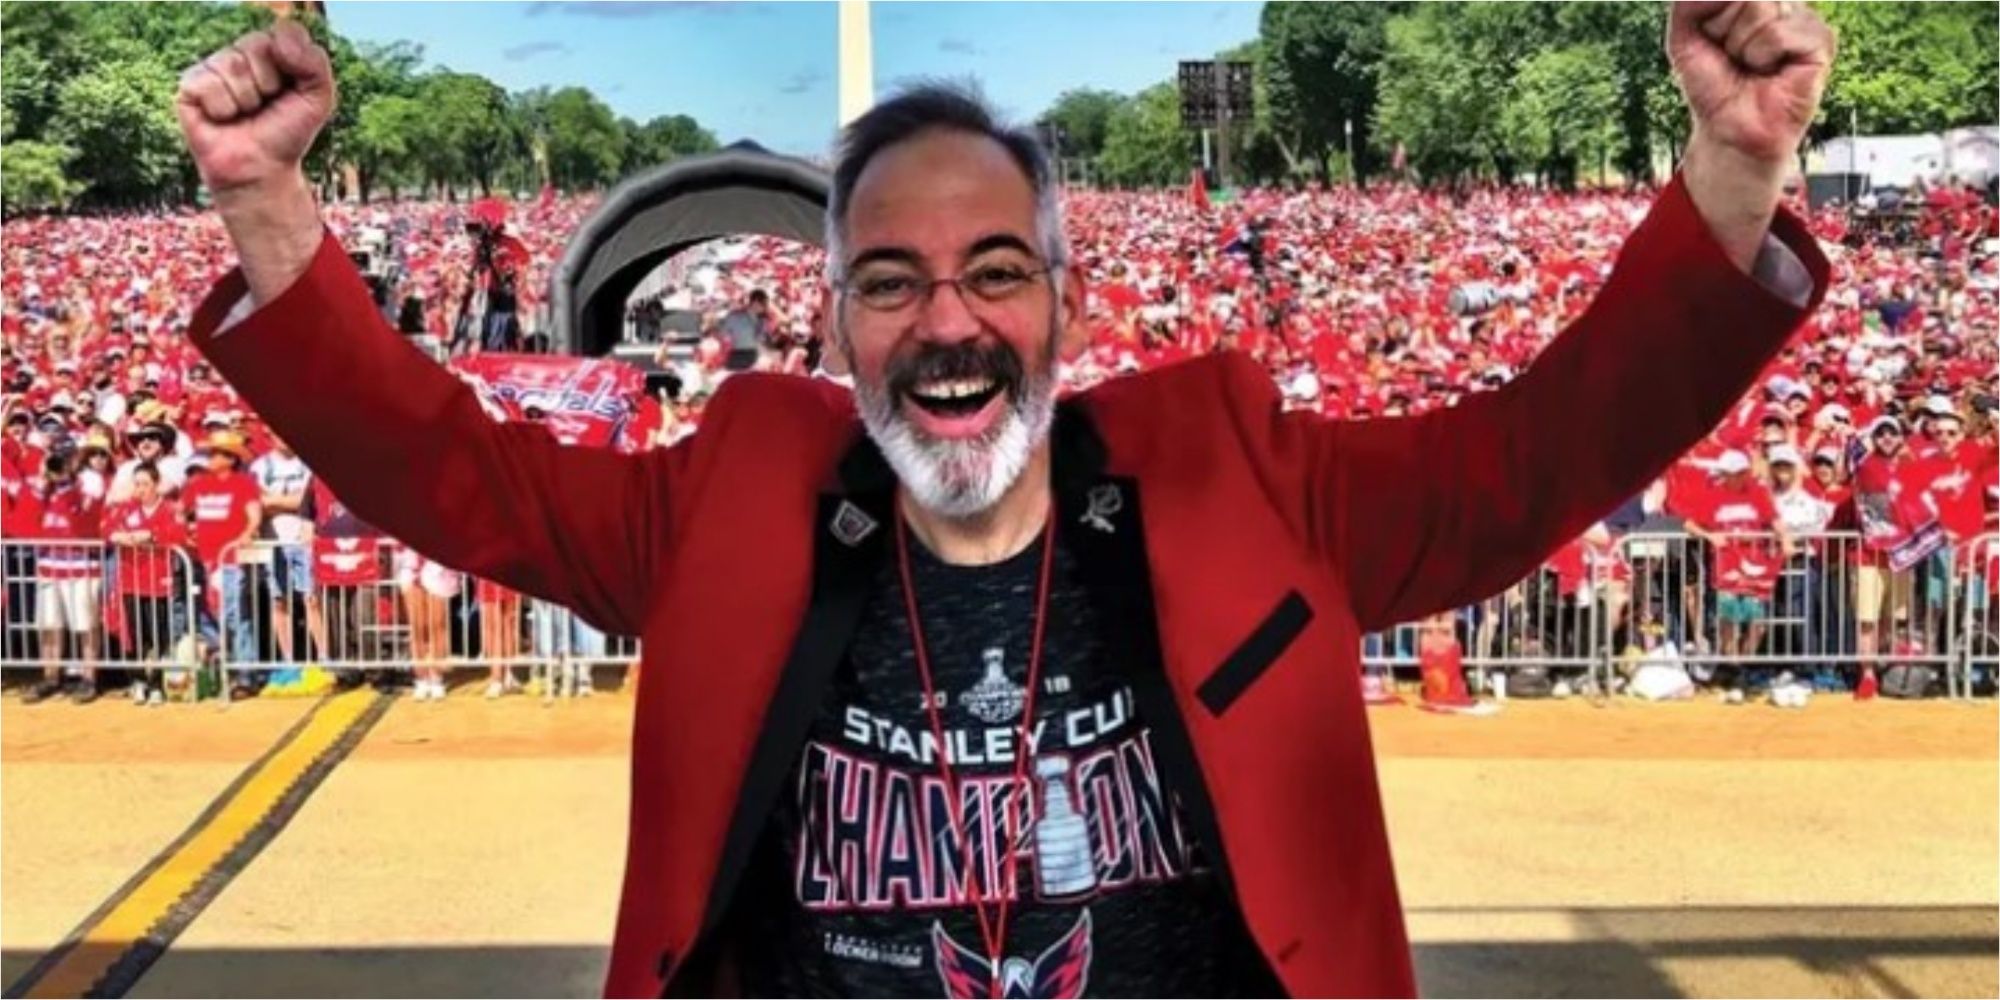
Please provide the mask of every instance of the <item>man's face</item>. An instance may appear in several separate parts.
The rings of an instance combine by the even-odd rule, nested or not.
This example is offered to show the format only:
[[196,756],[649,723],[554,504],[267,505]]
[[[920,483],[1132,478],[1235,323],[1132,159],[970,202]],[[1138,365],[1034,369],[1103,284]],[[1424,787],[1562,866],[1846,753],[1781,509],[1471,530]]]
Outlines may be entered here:
[[1789,490],[1796,484],[1798,476],[1797,467],[1789,462],[1777,462],[1770,465],[1770,474],[1772,482],[1772,487],[1775,492],[1783,492]]
[[208,457],[208,466],[211,472],[222,474],[232,471],[235,467],[235,458],[229,453],[219,448],[212,449]]
[[1813,473],[1816,481],[1822,485],[1831,485],[1835,482],[1838,470],[1834,463],[1827,461],[1815,461],[1813,465]]
[[142,472],[133,476],[134,494],[142,504],[151,504],[157,497],[157,482],[151,474]]
[[159,457],[163,450],[163,445],[159,438],[149,434],[137,439],[135,451],[139,457],[146,460],[151,460]]
[[1940,418],[1932,422],[1932,435],[1938,444],[1947,448],[1955,448],[1964,438],[1963,424],[1956,418],[1952,418]]
[[[1059,294],[1036,225],[1035,201],[1028,180],[1001,146],[988,139],[954,131],[933,131],[883,151],[872,159],[855,185],[847,212],[843,290],[829,290],[823,311],[834,323],[832,360],[852,373],[863,423],[915,500],[927,509],[952,517],[969,517],[989,509],[1014,484],[1046,437],[1053,416],[1056,360],[1080,357],[1087,335],[1082,319],[1085,288],[1077,268],[1064,270]],[[928,287],[935,279],[959,279],[959,286]]]
[[1876,452],[1886,456],[1892,456],[1900,451],[1904,442],[1904,436],[1899,429],[1892,427],[1884,427],[1877,430],[1872,439]]

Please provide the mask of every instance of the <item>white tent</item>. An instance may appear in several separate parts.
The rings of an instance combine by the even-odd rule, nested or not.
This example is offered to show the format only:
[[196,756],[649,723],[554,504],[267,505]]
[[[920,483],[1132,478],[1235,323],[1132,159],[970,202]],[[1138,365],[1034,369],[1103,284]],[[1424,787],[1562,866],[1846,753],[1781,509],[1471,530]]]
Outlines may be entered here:
[[2000,128],[1985,126],[1959,129],[1940,134],[1844,137],[1832,139],[1817,148],[1809,159],[1815,172],[1865,174],[1874,187],[1907,187],[1920,180],[1930,184],[1950,178],[1985,183],[2000,172]]

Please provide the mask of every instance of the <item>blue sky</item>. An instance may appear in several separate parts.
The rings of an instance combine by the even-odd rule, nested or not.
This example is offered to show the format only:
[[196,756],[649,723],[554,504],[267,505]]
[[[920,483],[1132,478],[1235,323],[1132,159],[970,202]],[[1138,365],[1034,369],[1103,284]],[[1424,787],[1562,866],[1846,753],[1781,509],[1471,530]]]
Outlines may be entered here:
[[[513,91],[544,84],[588,86],[620,113],[641,120],[664,113],[692,113],[726,142],[748,137],[791,154],[823,154],[836,128],[836,9],[833,3],[644,2],[365,2],[334,0],[326,5],[333,27],[352,38],[386,41],[406,38],[424,46],[427,64],[480,73]],[[1201,58],[1255,36],[1260,3],[879,2],[872,4],[876,93],[905,78],[972,76],[1003,109],[1025,119],[1040,113],[1063,90],[1084,85],[1128,92],[1173,77],[1178,59]]]

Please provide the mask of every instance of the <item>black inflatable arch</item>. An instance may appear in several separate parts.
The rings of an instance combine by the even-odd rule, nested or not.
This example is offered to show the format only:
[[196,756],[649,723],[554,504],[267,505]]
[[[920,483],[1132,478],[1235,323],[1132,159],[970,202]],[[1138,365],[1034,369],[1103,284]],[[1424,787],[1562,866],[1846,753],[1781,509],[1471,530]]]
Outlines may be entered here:
[[627,179],[612,190],[573,235],[551,280],[551,346],[557,353],[590,356],[606,354],[621,338],[626,301],[639,281],[669,258],[707,241],[726,236],[764,234],[824,247],[824,214],[830,179],[823,169],[805,161],[773,154],[745,141],[711,154],[679,160]]

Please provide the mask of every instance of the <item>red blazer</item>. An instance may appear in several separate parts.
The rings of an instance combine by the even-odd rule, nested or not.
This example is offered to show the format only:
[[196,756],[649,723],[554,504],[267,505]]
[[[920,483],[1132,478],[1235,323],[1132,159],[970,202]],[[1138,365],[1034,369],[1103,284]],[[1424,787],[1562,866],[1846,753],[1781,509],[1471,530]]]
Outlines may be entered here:
[[[1271,377],[1244,356],[1218,354],[1107,384],[1064,403],[1054,436],[1059,528],[1113,628],[1165,771],[1236,896],[1246,927],[1291,994],[1400,996],[1415,990],[1357,674],[1361,633],[1475,601],[1507,586],[1651,479],[1724,416],[1823,293],[1829,268],[1801,223],[1780,215],[1772,232],[1809,267],[1816,291],[1805,308],[1781,300],[1728,262],[1676,181],[1625,246],[1611,280],[1588,311],[1509,386],[1428,417],[1343,423],[1283,412]],[[226,278],[200,309],[191,337],[216,366],[359,515],[441,562],[572,607],[604,628],[646,640],[633,743],[630,848],[606,994],[632,996],[714,989],[722,914],[861,607],[861,582],[882,549],[887,521],[892,477],[861,431],[847,392],[827,383],[774,375],[736,376],[713,399],[698,435],[669,450],[634,456],[559,446],[538,427],[492,423],[461,382],[411,349],[383,323],[342,249],[329,237],[308,272],[277,300],[221,333],[216,328],[244,293],[239,275]]]

